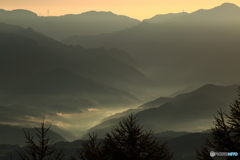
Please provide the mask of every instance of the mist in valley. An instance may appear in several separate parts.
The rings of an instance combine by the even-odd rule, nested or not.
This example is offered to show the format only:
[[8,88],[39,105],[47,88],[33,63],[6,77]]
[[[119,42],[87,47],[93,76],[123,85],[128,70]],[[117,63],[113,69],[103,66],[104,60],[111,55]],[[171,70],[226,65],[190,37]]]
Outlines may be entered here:
[[[0,9],[0,116],[0,129],[5,132],[0,133],[0,144],[7,144],[24,146],[24,141],[19,141],[19,135],[23,136],[21,128],[27,128],[29,132],[35,133],[30,129],[34,126],[39,126],[44,119],[46,126],[52,126],[50,134],[56,142],[64,141],[70,145],[80,139],[86,139],[89,133],[97,133],[99,138],[103,138],[118,122],[127,117],[132,113],[138,115],[140,125],[147,130],[153,130],[159,140],[169,140],[170,148],[177,152],[176,159],[184,155],[190,159],[194,157],[194,153],[187,144],[182,143],[190,138],[196,137],[196,148],[203,144],[202,139],[209,136],[209,129],[214,126],[214,116],[220,108],[229,112],[229,104],[238,96],[237,90],[240,80],[238,72],[239,67],[240,49],[238,42],[240,41],[240,9],[237,5],[230,3],[225,3],[210,9],[201,9],[191,13],[182,12],[157,15],[141,21],[133,18],[109,12],[91,11],[78,14],[71,14],[60,16],[38,16],[35,12],[21,9],[10,11]],[[178,151],[175,144],[184,145],[184,151]]]

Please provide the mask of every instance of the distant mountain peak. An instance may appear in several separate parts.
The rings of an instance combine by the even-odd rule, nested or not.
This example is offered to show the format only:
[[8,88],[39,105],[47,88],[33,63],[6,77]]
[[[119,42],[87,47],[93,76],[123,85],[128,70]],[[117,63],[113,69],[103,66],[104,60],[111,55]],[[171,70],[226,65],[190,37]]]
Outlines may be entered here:
[[220,6],[225,7],[235,7],[239,8],[239,6],[235,5],[237,4],[231,3],[225,2],[227,3],[224,3]]
[[240,9],[239,6],[236,5],[232,3],[223,3],[223,4],[212,9],[218,9],[222,11],[226,11],[227,9],[227,11],[238,10]]
[[14,14],[18,14],[24,16],[39,16],[37,14],[31,11],[22,9],[17,9],[15,10],[9,11],[7,12],[12,12]]
[[201,9],[194,12],[186,16],[186,20],[188,20],[200,22],[207,21],[212,23],[213,22],[222,22],[226,23],[233,22],[239,22],[240,11],[240,7],[232,3],[224,3],[216,7],[209,9]]
[[117,15],[109,11],[95,11],[93,10],[91,11],[84,12],[80,15],[88,15],[92,16],[101,15]]

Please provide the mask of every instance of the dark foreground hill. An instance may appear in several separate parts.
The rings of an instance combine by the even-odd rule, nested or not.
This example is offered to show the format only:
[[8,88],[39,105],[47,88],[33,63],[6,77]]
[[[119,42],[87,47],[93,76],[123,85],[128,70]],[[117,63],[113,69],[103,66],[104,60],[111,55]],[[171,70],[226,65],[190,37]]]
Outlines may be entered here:
[[[25,146],[26,144],[26,140],[24,134],[24,133],[21,127],[10,125],[0,125],[0,131],[1,129],[0,138],[0,144],[10,144],[14,145]],[[56,142],[63,141],[67,141],[64,138],[57,133],[51,130],[50,129],[48,133],[50,138]],[[33,128],[23,128],[24,130],[35,137],[35,141],[37,142],[36,133],[38,132]]]

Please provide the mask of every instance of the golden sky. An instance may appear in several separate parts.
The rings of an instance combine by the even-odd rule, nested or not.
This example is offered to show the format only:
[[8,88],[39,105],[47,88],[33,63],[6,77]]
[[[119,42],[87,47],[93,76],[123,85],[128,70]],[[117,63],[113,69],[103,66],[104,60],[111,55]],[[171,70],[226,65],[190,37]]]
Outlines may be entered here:
[[39,15],[43,16],[47,16],[47,10],[50,9],[50,16],[55,16],[69,14],[80,14],[80,13],[92,10],[101,11],[110,11],[116,14],[124,15],[141,20],[145,19],[150,18],[157,14],[176,13],[184,11],[190,13],[199,9],[209,9],[222,4],[223,3],[228,2],[233,3],[240,6],[240,0],[233,0],[229,1],[223,0],[0,0],[1,8],[7,10],[20,9],[24,9],[32,11]]

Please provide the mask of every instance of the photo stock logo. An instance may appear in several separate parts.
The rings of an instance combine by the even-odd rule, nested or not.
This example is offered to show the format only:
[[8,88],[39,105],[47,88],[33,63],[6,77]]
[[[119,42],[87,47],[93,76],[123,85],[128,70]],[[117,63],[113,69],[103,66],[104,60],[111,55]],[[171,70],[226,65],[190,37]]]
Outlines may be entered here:
[[211,151],[210,154],[211,157],[219,156],[223,157],[221,156],[227,156],[225,157],[229,156],[233,156],[237,157],[238,156],[238,152],[217,152]]

